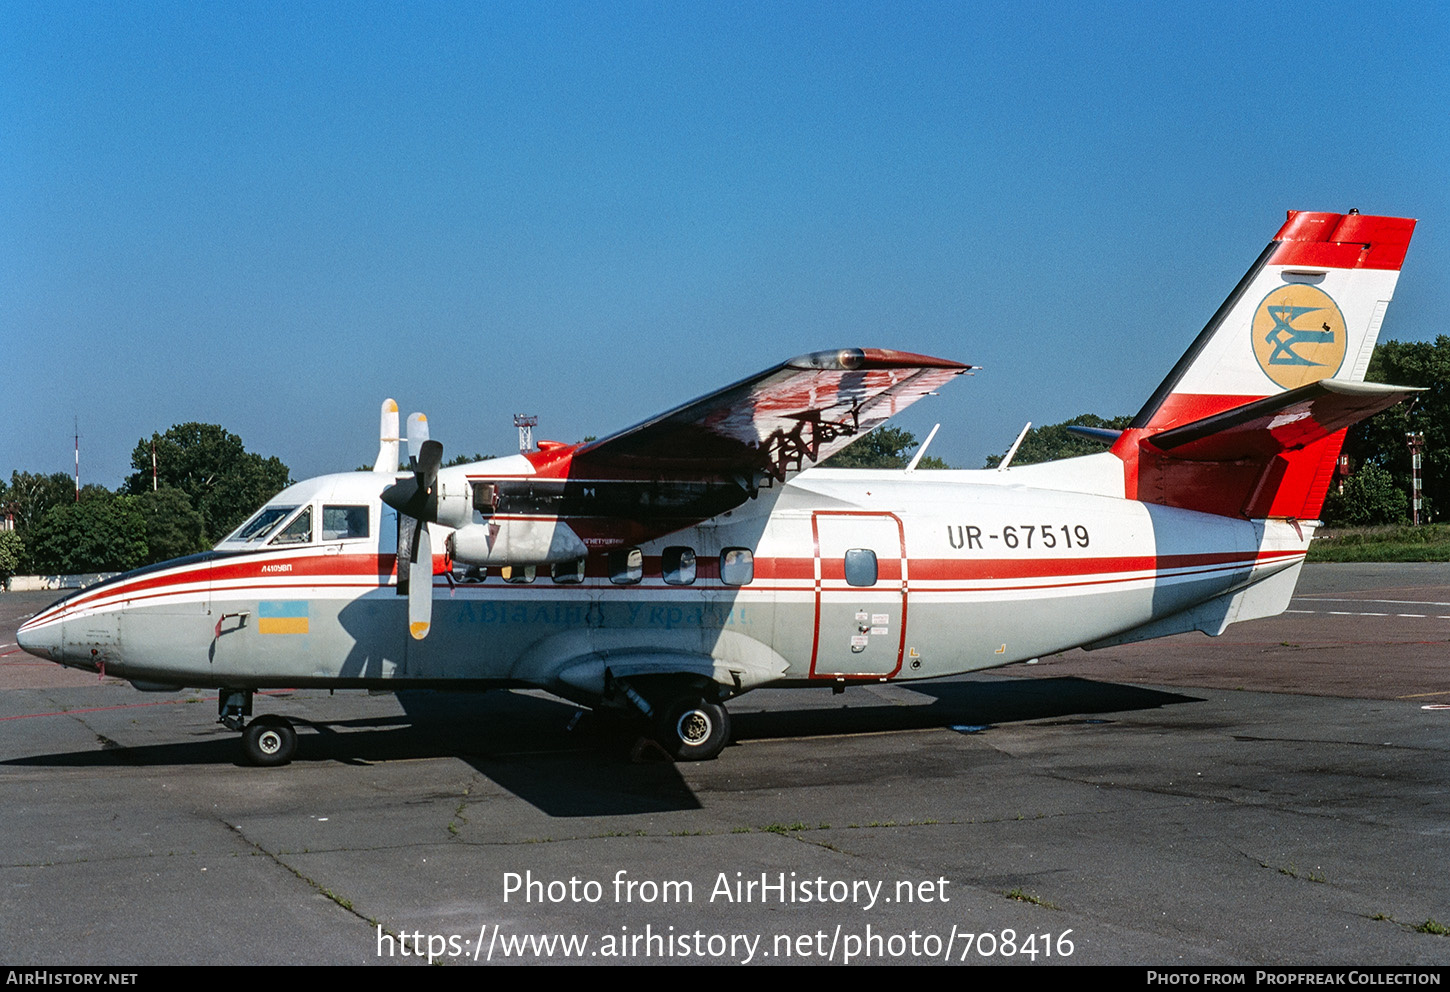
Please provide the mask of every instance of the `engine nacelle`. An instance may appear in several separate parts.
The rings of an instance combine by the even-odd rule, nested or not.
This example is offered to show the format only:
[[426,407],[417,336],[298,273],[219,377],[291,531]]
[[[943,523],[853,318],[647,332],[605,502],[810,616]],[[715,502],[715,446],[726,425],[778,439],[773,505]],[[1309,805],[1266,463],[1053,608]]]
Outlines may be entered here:
[[471,523],[456,530],[447,537],[448,550],[454,561],[472,565],[499,566],[551,565],[580,559],[587,554],[587,548],[571,527],[555,518],[518,519],[497,517],[481,524]]
[[462,466],[439,470],[437,485],[437,507],[436,522],[444,526],[457,529],[467,527],[473,519],[472,487]]

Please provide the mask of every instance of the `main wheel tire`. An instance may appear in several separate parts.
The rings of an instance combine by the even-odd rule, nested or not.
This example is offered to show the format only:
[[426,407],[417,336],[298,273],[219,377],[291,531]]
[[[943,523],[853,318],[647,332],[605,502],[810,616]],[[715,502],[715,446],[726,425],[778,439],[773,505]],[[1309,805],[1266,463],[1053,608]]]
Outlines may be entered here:
[[251,722],[243,731],[243,747],[248,762],[254,765],[269,767],[281,766],[290,762],[295,755],[297,742],[296,733],[289,721],[282,717],[273,715],[264,715]]
[[730,738],[730,721],[728,713],[722,705],[697,697],[688,697],[676,701],[665,709],[659,725],[657,740],[671,756],[680,761],[712,760],[723,750]]

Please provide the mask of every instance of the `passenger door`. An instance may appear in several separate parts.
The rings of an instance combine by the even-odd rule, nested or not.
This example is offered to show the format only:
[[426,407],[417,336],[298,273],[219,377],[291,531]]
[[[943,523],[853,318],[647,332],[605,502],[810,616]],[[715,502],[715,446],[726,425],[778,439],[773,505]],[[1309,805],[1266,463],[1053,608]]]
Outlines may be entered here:
[[904,529],[894,514],[859,511],[825,511],[812,514],[814,544],[815,618],[812,677],[869,676],[889,677],[899,673],[904,645],[908,589]]

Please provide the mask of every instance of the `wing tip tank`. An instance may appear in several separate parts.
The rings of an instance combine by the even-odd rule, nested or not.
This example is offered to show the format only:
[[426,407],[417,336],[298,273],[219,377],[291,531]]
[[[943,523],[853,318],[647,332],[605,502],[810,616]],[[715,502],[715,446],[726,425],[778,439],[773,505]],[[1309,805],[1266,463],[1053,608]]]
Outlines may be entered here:
[[784,363],[787,367],[804,370],[837,371],[851,371],[888,368],[930,368],[966,371],[975,366],[946,359],[889,349],[857,348],[849,348],[812,352],[799,356]]

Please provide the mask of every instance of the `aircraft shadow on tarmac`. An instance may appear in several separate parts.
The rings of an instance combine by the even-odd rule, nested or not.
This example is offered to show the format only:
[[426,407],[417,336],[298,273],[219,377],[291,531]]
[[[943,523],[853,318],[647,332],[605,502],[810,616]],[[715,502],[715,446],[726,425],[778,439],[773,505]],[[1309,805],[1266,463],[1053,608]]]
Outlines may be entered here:
[[[564,817],[638,814],[701,808],[701,803],[674,764],[636,735],[598,720],[576,720],[578,708],[562,701],[516,693],[399,692],[404,715],[324,722],[293,719],[300,733],[297,762],[374,763],[445,756],[458,757],[503,788],[551,816]],[[1200,701],[1195,697],[1139,687],[1072,678],[913,683],[910,690],[930,700],[919,705],[901,705],[855,689],[837,698],[839,705],[738,713],[732,718],[736,742],[786,741],[821,736],[882,733],[938,728],[976,731],[1006,723],[1141,710]],[[98,749],[32,756],[1,762],[5,766],[89,767],[241,764],[240,747],[235,735],[218,731],[218,737],[130,748],[102,738]],[[257,774],[287,775],[286,769],[258,769]],[[731,762],[732,747],[718,761]]]

